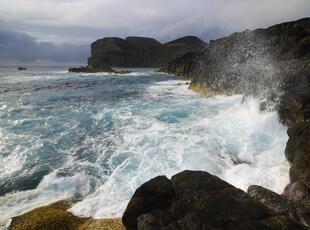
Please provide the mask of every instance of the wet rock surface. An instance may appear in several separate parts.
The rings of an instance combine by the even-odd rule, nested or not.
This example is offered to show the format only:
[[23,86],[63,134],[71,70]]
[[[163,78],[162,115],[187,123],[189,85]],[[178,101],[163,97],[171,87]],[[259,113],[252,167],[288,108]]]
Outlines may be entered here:
[[[258,186],[251,187],[248,193],[234,187],[221,179],[206,172],[198,171],[189,171],[187,170],[173,176],[170,183],[168,179],[160,180],[157,178],[151,180],[142,185],[136,192],[130,201],[123,217],[123,222],[127,229],[191,229],[195,230],[206,229],[307,229],[297,220],[299,220],[294,207],[290,205],[287,199],[273,192]],[[142,192],[154,190],[154,193],[150,192]],[[167,193],[162,193],[162,191],[170,191]],[[164,201],[165,205],[159,204]],[[160,201],[157,199],[161,197]]]
[[[191,79],[191,88],[201,91],[205,90],[210,94],[240,94],[264,97],[270,100],[276,100],[284,93],[283,101],[293,100],[295,98],[303,104],[310,101],[307,96],[309,91],[310,55],[310,18],[305,18],[300,20],[272,26],[266,29],[259,29],[252,31],[248,30],[241,32],[234,33],[230,36],[211,41],[205,46],[201,54],[192,56],[186,55],[169,63],[166,68],[166,72],[173,73]],[[309,111],[305,105],[301,105],[304,112]],[[284,106],[283,110],[298,109]],[[290,87],[297,84],[299,89]]]

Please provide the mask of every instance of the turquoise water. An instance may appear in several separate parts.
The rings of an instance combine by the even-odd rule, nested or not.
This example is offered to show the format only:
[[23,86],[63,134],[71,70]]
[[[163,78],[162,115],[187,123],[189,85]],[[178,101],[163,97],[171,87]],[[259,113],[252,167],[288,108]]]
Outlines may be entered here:
[[151,69],[137,69],[134,73],[121,76],[105,74],[79,74],[67,73],[64,68],[31,68],[26,71],[19,72],[9,68],[0,68],[0,225],[6,223],[11,217],[36,207],[62,199],[76,198],[81,200],[70,210],[76,215],[100,218],[121,216],[131,196],[137,187],[151,178],[158,175],[170,176],[184,169],[205,170],[217,175],[245,191],[250,184],[260,184],[280,193],[288,182],[288,165],[284,157],[284,150],[287,139],[286,130],[278,121],[276,113],[272,112],[261,113],[258,109],[258,101],[253,98],[241,104],[242,95],[207,98],[188,90],[185,82],[177,79],[173,76],[155,72]]

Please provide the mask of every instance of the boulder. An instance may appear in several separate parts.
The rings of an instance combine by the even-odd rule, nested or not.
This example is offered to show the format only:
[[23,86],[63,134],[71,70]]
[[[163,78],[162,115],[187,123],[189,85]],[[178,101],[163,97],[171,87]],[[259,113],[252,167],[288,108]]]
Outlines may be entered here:
[[137,189],[130,201],[126,209],[122,218],[124,224],[128,230],[133,229],[137,229],[137,225],[138,221],[137,218],[142,215],[149,212],[154,209],[166,209],[170,207],[171,203],[171,199],[174,195],[174,190],[172,184],[170,180],[164,176],[159,176],[147,182]]
[[[278,197],[279,195],[274,194],[259,187],[251,187],[250,191],[250,195],[241,190],[236,188],[217,177],[206,172],[186,170],[172,177],[171,181],[164,177],[157,177],[142,185],[134,194],[130,201],[123,217],[123,223],[127,229],[152,230],[158,230],[162,229],[169,230],[177,230],[225,229],[304,229],[304,227],[293,218],[286,209],[290,207],[284,198]],[[267,197],[266,202],[262,200],[262,197]]]

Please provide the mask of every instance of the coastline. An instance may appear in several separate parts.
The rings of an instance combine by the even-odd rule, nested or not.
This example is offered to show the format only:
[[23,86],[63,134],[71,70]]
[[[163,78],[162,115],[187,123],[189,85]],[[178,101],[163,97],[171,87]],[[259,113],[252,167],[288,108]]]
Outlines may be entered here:
[[[257,186],[251,186],[246,194],[238,191],[225,183],[221,196],[233,199],[227,191],[231,192],[238,197],[236,204],[241,205],[250,203],[246,208],[250,210],[258,206],[257,202],[264,207],[261,215],[249,216],[250,222],[245,224],[258,226],[256,218],[265,225],[277,230],[277,226],[285,226],[284,230],[294,226],[298,229],[308,228],[310,224],[309,212],[310,202],[309,190],[310,186],[310,153],[309,139],[310,135],[309,110],[309,73],[308,52],[300,60],[298,56],[294,56],[302,44],[297,44],[286,57],[278,53],[279,47],[272,47],[272,43],[265,47],[261,47],[262,43],[268,42],[272,38],[289,34],[300,22],[300,21],[287,24],[282,24],[277,27],[270,27],[266,33],[259,30],[255,32],[247,31],[234,34],[228,37],[213,41],[208,45],[203,56],[199,55],[187,56],[182,62],[182,58],[170,63],[165,71],[191,81],[189,88],[206,96],[212,96],[220,94],[230,95],[241,92],[244,96],[257,96],[265,99],[265,103],[261,105],[262,110],[268,110],[270,105],[278,111],[280,121],[288,127],[289,139],[286,146],[285,155],[291,167],[290,172],[290,182],[284,190],[282,196]],[[160,223],[164,225],[178,221],[181,215],[161,223],[166,212],[159,213],[152,213],[157,207],[156,202],[147,203],[143,189],[151,184],[152,190],[154,181],[150,181],[141,186],[130,202],[126,211],[134,213],[125,218],[125,225],[135,228],[137,224],[144,226],[151,226]],[[69,223],[72,229],[84,229],[87,223],[87,229],[91,229],[92,224],[107,224],[113,229],[121,229],[120,219],[112,220],[98,220],[98,222],[88,219],[75,217],[61,207],[62,215],[66,216],[66,220],[73,218]],[[178,191],[178,186],[170,187],[166,184],[174,183],[172,179],[168,181],[164,179],[154,184],[162,185],[169,190],[167,197],[169,205],[165,203],[162,208],[170,213],[176,210],[170,210],[171,205],[180,201],[189,194],[196,194],[197,190],[194,184],[186,185],[186,196],[183,194],[179,197],[170,191]],[[257,81],[256,74],[262,70],[260,77],[267,77],[264,86],[268,90],[263,92],[255,88]],[[239,57],[234,50],[227,50],[223,44],[227,43],[236,45],[245,52]],[[15,222],[24,216],[28,221],[33,212],[39,212],[43,210],[39,208],[15,218]],[[204,174],[203,179],[212,178],[212,185],[225,182]],[[192,207],[200,204],[194,203],[185,207],[181,206],[178,208],[190,212]],[[198,73],[196,67],[203,61],[211,59],[212,56],[212,61],[206,65],[202,65]],[[141,204],[139,200],[145,201],[147,208],[140,210],[134,210]],[[264,60],[261,69],[253,68],[260,60]],[[202,173],[185,171],[186,176],[199,175]],[[44,224],[54,223],[53,215],[46,215],[50,217]],[[233,53],[228,59],[223,61],[223,54]],[[18,225],[14,228],[14,217],[10,229],[23,229]],[[267,52],[273,53],[272,57],[262,58]],[[241,78],[234,82],[236,73],[241,73]],[[232,214],[243,215],[244,211],[237,210]],[[274,96],[280,87],[283,94]],[[258,54],[254,51],[261,48],[264,52]],[[181,182],[187,183],[187,177],[182,177]],[[222,211],[216,209],[212,215],[216,215]],[[193,219],[188,218],[186,223],[192,223]],[[217,186],[209,191],[216,192]],[[253,51],[250,56],[243,54]],[[221,69],[224,64],[228,64],[225,69]],[[198,194],[202,196],[210,196],[210,194]],[[251,55],[258,56],[257,61]],[[255,44],[248,42],[254,40]],[[110,226],[117,224],[116,228]],[[154,199],[151,195],[147,198]],[[233,67],[237,61],[237,67]],[[247,199],[239,199],[239,196]],[[195,209],[199,215],[203,215]],[[255,205],[251,203],[254,199]],[[284,212],[283,208],[289,210]],[[230,67],[233,71],[228,70]]]

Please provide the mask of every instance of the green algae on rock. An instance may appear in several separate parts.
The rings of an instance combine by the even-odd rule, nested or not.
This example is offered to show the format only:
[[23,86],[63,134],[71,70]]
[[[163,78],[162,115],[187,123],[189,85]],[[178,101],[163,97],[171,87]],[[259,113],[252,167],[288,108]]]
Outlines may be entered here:
[[125,229],[120,219],[111,219],[97,220],[90,218],[83,218],[75,216],[71,213],[67,211],[74,203],[73,201],[60,201],[55,203],[35,209],[19,216],[13,218],[10,226],[9,230],[67,230],[95,230],[99,229],[116,230],[121,230]]

